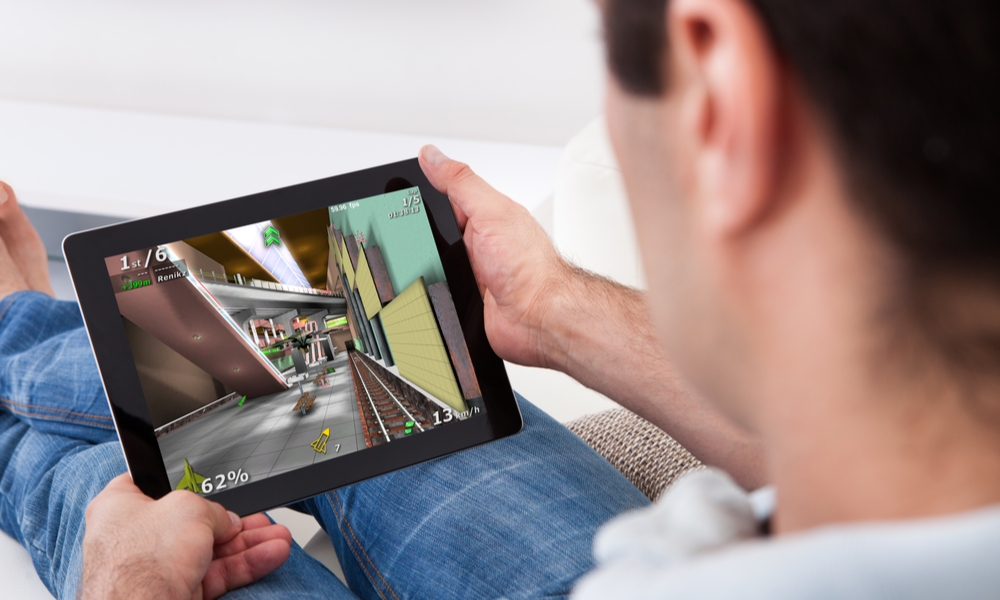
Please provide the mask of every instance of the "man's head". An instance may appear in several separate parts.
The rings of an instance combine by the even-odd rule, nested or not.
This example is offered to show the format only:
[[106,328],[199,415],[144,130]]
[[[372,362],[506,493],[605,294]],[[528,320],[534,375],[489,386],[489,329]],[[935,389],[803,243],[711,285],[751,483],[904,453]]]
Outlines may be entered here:
[[611,81],[608,96],[609,127],[630,195],[648,275],[654,321],[669,352],[692,382],[746,425],[756,427],[752,414],[768,396],[791,392],[795,384],[776,384],[782,364],[786,380],[819,375],[830,364],[866,363],[868,368],[841,374],[859,381],[927,373],[976,380],[1000,371],[1000,178],[992,176],[1000,159],[1000,63],[1000,5],[988,0],[927,1],[899,0],[603,0]]

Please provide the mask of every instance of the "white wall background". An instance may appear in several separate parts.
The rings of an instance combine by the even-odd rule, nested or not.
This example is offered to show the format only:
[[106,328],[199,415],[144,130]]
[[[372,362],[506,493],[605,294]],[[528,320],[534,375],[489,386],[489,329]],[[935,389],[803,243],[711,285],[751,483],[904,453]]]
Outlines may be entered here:
[[268,0],[0,0],[0,98],[199,116],[244,119],[335,128],[556,145],[561,145],[601,111],[603,76],[598,9],[591,0]]

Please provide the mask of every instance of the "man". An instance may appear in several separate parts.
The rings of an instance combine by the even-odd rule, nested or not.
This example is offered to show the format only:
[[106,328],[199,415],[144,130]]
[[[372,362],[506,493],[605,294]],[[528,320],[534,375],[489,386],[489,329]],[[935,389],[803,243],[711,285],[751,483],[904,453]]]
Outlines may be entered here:
[[[105,480],[122,467],[115,443],[80,446],[40,466],[45,500],[13,489],[31,473],[24,464],[7,466],[1,489],[9,507],[0,523],[28,545],[52,590],[85,596],[211,597],[258,579],[236,593],[386,598],[539,597],[575,593],[581,598],[678,596],[727,597],[991,597],[1000,583],[993,563],[1000,544],[1000,408],[997,404],[1000,320],[1000,203],[991,169],[1000,157],[997,73],[1000,10],[984,0],[918,3],[911,0],[604,0],[610,70],[606,119],[629,193],[650,288],[645,296],[567,266],[525,211],[431,146],[421,150],[421,164],[431,183],[451,198],[483,293],[489,339],[500,355],[517,363],[561,369],[657,423],[709,464],[723,469],[748,490],[769,482],[778,490],[775,507],[752,506],[730,481],[714,472],[684,479],[657,506],[617,519],[597,537],[598,568],[590,574],[590,542],[600,525],[644,501],[611,469],[526,402],[523,434],[307,501],[300,506],[318,517],[337,546],[352,591],[339,586],[293,547],[289,561],[269,575],[289,551],[287,534],[259,517],[228,521],[209,501],[177,493],[153,503],[121,477],[90,503],[81,558],[79,512],[104,481],[68,490],[63,471],[81,454],[98,460]],[[0,415],[0,457],[9,435],[97,441],[96,410],[73,410],[74,424],[52,425],[57,406],[36,385],[5,404],[14,416]],[[0,341],[42,294],[15,291],[44,286],[15,275],[31,271],[9,226],[0,231],[11,252],[0,254],[8,299],[0,301]],[[82,344],[68,325],[32,349],[34,355]],[[432,526],[403,536],[394,522],[404,516]],[[3,372],[6,395],[14,379],[9,361]]]

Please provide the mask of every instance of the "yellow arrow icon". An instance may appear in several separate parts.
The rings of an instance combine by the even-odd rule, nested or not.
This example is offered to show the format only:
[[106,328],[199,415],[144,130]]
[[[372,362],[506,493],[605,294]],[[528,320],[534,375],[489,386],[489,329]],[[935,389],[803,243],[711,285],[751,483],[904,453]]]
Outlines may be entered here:
[[319,438],[310,444],[315,451],[319,453],[326,453],[326,443],[329,438],[329,428],[324,429]]

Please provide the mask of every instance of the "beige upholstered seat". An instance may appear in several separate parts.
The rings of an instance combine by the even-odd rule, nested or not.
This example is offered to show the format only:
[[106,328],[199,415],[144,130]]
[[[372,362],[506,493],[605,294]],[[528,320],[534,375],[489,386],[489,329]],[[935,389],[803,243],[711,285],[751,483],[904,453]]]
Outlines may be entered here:
[[568,428],[582,439],[617,469],[648,497],[654,501],[663,493],[678,476],[691,470],[704,468],[703,464],[675,440],[653,424],[625,409],[614,409],[579,418],[566,424]]

